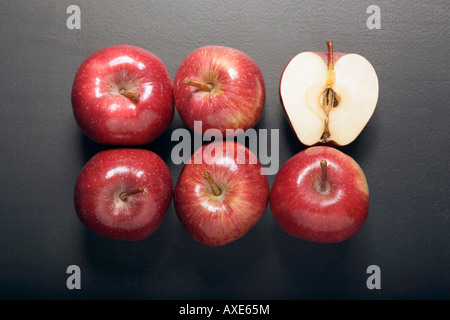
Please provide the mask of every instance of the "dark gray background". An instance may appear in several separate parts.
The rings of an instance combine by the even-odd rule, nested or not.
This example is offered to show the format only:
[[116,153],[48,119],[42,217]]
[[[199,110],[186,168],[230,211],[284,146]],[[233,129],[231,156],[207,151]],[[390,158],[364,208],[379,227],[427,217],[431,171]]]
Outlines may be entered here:
[[[449,65],[449,1],[237,1],[37,1],[1,1],[0,22],[1,185],[0,190],[0,299],[96,299],[100,298],[145,299],[445,299],[450,298],[449,207]],[[348,241],[333,245],[313,244],[288,236],[278,228],[268,208],[260,223],[243,238],[224,247],[212,248],[194,242],[184,231],[178,221],[172,205],[161,228],[148,239],[135,243],[121,243],[93,235],[82,226],[75,215],[72,196],[75,181],[84,164],[97,152],[106,148],[90,141],[81,134],[72,115],[70,94],[73,78],[81,62],[97,49],[126,42],[150,50],[163,60],[173,78],[182,60],[193,50],[203,45],[218,44],[238,48],[252,57],[261,68],[266,82],[267,95],[265,111],[257,128],[280,129],[280,165],[304,147],[297,141],[284,116],[278,93],[281,72],[290,59],[302,50],[326,51],[325,40],[334,40],[335,50],[363,54],[374,66],[380,79],[380,96],[376,111],[362,134],[350,145],[340,149],[354,158],[362,167],[369,182],[371,197],[369,218],[359,233]],[[176,113],[170,130],[146,148],[156,151],[168,164],[175,184],[182,167],[171,164],[171,131],[184,125]],[[68,290],[66,268],[73,263],[81,268],[82,290]],[[71,3],[81,7],[81,30],[68,30],[66,9]],[[367,269],[371,264],[381,267],[381,290],[370,290],[366,287]],[[366,9],[374,3],[381,8],[381,30],[368,30]],[[276,176],[268,176],[271,185]]]

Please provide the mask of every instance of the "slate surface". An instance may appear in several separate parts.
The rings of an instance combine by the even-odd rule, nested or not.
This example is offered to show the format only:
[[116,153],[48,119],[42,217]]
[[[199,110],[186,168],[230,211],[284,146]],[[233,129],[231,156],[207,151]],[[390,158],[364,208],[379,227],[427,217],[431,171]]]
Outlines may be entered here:
[[[450,297],[449,252],[450,203],[449,198],[449,67],[450,7],[447,1],[383,1],[378,3],[365,1],[157,1],[53,1],[37,2],[0,0],[0,94],[1,100],[0,135],[1,139],[0,176],[0,299],[392,299],[445,299]],[[210,248],[194,242],[181,228],[172,205],[162,226],[152,237],[137,243],[121,243],[98,237],[85,229],[76,218],[72,199],[75,180],[82,167],[95,153],[106,148],[92,142],[81,134],[73,118],[70,102],[71,85],[78,67],[92,52],[107,46],[124,43],[140,46],[153,52],[164,61],[172,78],[185,56],[198,47],[209,44],[227,45],[244,51],[256,61],[264,75],[267,92],[265,112],[256,129],[279,130],[279,166],[304,148],[295,137],[284,116],[278,93],[281,72],[290,59],[300,51],[324,51],[328,39],[334,40],[335,50],[363,54],[374,66],[380,79],[380,95],[377,108],[370,122],[355,142],[340,149],[356,159],[366,174],[370,187],[371,198],[369,218],[361,231],[346,242],[334,245],[313,244],[288,236],[278,228],[268,207],[262,220],[242,239],[224,247]],[[168,164],[175,183],[182,167],[171,162],[171,131],[184,126],[176,113],[170,129],[155,142],[145,147],[157,152]],[[66,268],[75,264],[81,268],[82,290],[68,290]],[[381,290],[369,290],[366,285],[370,265],[379,265],[381,272]],[[81,29],[68,29],[66,9],[73,4],[80,6]],[[366,8],[376,3],[381,11],[381,29],[369,29],[366,24],[371,15]],[[271,185],[276,176],[272,175],[267,177]]]

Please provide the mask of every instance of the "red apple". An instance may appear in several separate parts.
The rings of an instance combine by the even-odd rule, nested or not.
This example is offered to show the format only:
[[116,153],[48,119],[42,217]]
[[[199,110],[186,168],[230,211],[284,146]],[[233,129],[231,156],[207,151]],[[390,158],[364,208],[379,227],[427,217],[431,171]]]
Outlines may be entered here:
[[151,142],[161,135],[170,125],[174,115],[172,87],[169,74],[163,62],[154,54],[144,49],[128,45],[118,45],[101,49],[90,56],[81,64],[74,79],[72,91],[72,103],[74,116],[80,128],[89,138],[98,143],[110,145],[142,145]]
[[350,53],[334,52],[333,42],[327,41],[328,52],[302,52],[291,59],[283,71],[280,82],[280,95],[284,109],[290,124],[300,141],[305,145],[310,146],[319,144],[344,146],[354,141],[364,128],[372,116],[377,104],[379,92],[378,78],[374,68],[368,60],[359,54]]
[[367,182],[363,171],[353,158],[334,148],[327,146],[315,146],[301,151],[291,158],[282,166],[277,175],[272,186],[270,198],[270,205],[274,218],[281,228],[290,235],[314,242],[325,243],[335,243],[348,239],[360,230],[367,218],[369,207],[369,191]]
[[256,225],[265,212],[269,198],[269,184],[266,176],[262,174],[262,167],[256,156],[247,147],[232,141],[215,141],[197,149],[191,157],[190,162],[186,163],[175,186],[174,195],[174,204],[176,212],[182,225],[190,236],[201,243],[212,246],[218,246],[227,244],[240,238]]
[[171,175],[166,164],[158,155],[151,151],[142,149],[121,148],[102,151],[93,156],[82,169],[76,182],[74,197],[76,212],[81,222],[89,229],[95,233],[108,238],[127,241],[135,241],[144,239],[156,231],[162,223],[172,199],[173,185]]
[[265,86],[263,76],[258,66],[248,55],[237,49],[223,46],[208,45],[197,49],[190,53],[181,64],[174,78],[173,88],[175,104],[179,115],[189,128],[194,131],[194,121],[202,121],[202,132],[196,132],[203,135],[207,129],[219,129],[224,137],[227,129],[234,130],[239,129],[246,130],[255,126],[262,114],[265,102]]

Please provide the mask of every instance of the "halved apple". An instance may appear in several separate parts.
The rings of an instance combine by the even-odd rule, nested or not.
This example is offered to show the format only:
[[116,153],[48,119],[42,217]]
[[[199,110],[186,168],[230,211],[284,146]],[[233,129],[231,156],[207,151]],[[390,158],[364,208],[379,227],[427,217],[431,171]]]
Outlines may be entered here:
[[295,56],[287,65],[282,74],[280,84],[280,97],[288,119],[299,140],[305,145],[309,146],[319,144],[333,144],[341,146],[346,145],[354,141],[364,128],[372,116],[378,102],[379,88],[378,77],[374,68],[368,60],[361,55],[352,53],[333,53],[333,42],[327,41],[328,52],[303,52]]

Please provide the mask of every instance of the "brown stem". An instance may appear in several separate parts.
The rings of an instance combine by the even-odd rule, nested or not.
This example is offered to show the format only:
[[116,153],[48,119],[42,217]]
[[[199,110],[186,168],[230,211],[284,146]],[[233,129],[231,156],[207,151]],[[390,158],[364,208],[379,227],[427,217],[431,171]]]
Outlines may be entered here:
[[328,65],[329,69],[330,67],[332,68],[334,67],[334,63],[333,42],[330,40],[326,42],[328,49]]
[[206,91],[211,92],[213,88],[213,85],[209,84],[210,83],[195,82],[191,80],[188,78],[184,79],[184,81],[185,85],[189,85],[197,87],[204,91]]
[[321,192],[325,192],[327,189],[327,161],[325,160],[321,160],[320,164],[322,172],[322,175],[321,180],[319,186],[319,188]]
[[122,201],[126,201],[128,198],[129,197],[138,193],[140,193],[144,194],[144,195],[148,193],[148,189],[145,187],[140,187],[142,188],[137,188],[132,190],[120,193],[119,197]]
[[119,93],[125,97],[133,101],[133,102],[137,102],[139,100],[140,96],[140,94],[135,92],[131,92],[123,88],[119,90]]
[[208,181],[213,191],[213,193],[216,197],[217,196],[221,195],[222,192],[221,191],[216,184],[212,179],[209,172],[207,170],[204,174],[205,179]]

